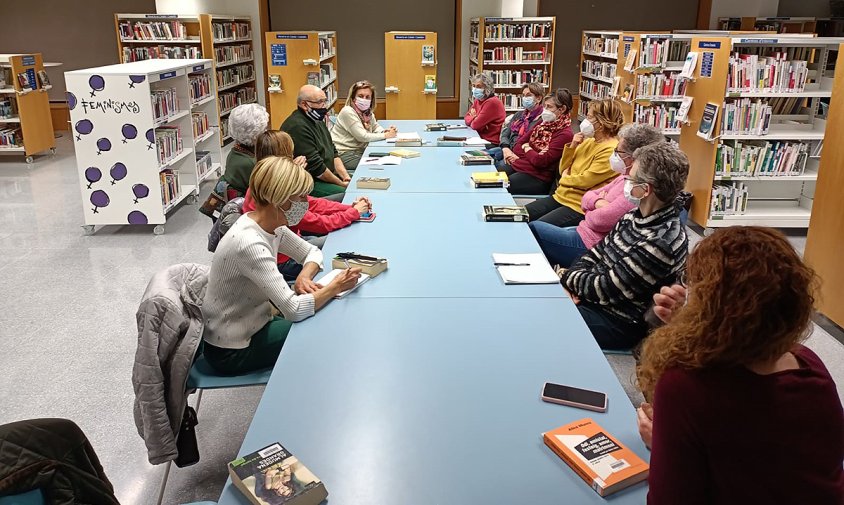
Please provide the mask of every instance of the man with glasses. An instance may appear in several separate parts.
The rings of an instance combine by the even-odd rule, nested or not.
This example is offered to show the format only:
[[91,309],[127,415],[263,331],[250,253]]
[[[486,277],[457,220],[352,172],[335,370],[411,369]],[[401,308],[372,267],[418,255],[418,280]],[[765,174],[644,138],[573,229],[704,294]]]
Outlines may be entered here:
[[297,100],[297,109],[281,124],[281,129],[290,135],[294,143],[294,156],[305,156],[307,160],[306,170],[311,174],[314,180],[314,188],[310,196],[324,197],[345,192],[351,178],[338,154],[325,121],[328,111],[326,94],[318,86],[306,85],[299,89]]

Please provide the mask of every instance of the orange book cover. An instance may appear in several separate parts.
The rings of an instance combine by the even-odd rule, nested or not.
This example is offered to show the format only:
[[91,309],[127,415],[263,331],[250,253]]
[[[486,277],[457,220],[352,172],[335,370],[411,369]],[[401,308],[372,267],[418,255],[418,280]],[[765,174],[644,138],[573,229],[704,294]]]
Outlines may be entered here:
[[612,437],[602,428],[591,419],[586,418],[558,428],[543,434],[544,442],[601,496],[606,496],[647,479],[649,469],[649,465],[629,449]]

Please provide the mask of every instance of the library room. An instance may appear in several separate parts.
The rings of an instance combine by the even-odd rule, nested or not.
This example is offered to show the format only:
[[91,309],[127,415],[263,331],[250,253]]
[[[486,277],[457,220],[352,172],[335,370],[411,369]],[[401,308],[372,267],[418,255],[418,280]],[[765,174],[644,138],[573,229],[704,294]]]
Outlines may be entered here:
[[843,505],[844,497],[844,273],[844,142],[844,47],[843,0],[644,0],[640,2],[527,0],[455,0],[297,3],[290,0],[33,0],[0,7],[0,371],[0,505],[590,505]]

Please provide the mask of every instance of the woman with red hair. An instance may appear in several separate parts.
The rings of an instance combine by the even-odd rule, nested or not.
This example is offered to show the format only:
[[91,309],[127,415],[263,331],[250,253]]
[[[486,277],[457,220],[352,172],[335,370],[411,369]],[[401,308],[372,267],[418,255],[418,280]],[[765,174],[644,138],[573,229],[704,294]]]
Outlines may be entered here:
[[676,306],[667,324],[646,338],[637,372],[638,382],[648,403],[639,409],[640,434],[652,449],[648,504],[788,504],[839,505],[844,503],[844,414],[833,379],[818,356],[800,343],[810,330],[817,279],[780,232],[763,227],[733,227],[720,230],[699,243],[687,259],[685,305]]

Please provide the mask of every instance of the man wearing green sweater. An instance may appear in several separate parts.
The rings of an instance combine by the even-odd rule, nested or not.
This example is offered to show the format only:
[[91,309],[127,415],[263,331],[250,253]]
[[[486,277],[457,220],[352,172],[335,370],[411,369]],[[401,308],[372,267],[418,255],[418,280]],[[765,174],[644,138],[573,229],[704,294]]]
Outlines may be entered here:
[[326,96],[321,88],[311,85],[304,85],[299,91],[297,98],[297,109],[281,124],[281,129],[290,135],[294,143],[294,156],[305,156],[307,160],[306,169],[314,179],[314,188],[310,195],[316,197],[323,197],[344,192],[351,178],[338,154],[324,119],[328,111]]

